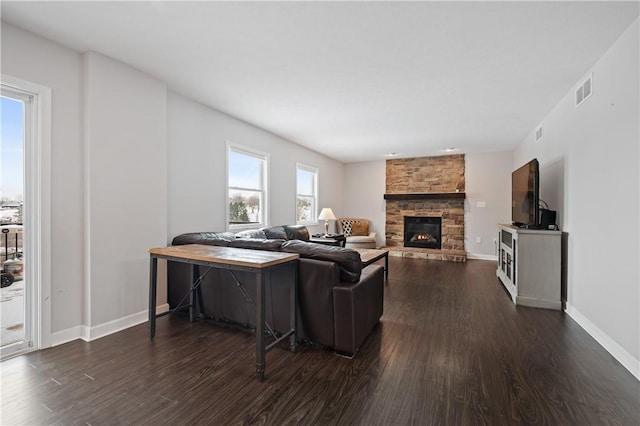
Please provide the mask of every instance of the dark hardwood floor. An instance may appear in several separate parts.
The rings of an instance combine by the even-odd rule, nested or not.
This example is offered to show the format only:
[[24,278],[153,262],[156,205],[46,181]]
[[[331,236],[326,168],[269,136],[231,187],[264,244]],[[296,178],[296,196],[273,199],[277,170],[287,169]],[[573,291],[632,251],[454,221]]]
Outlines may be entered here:
[[78,341],[1,362],[1,424],[109,425],[114,424],[259,424],[414,425],[537,424],[560,425],[640,424],[640,383],[573,321],[561,312],[514,306],[495,276],[495,262],[470,260],[466,264],[391,257],[389,279],[385,287],[385,312],[382,320],[353,360],[305,344],[293,355],[285,344],[267,354],[267,379],[261,383],[255,378],[254,343],[252,333],[205,322],[190,323],[181,316],[159,318],[156,339],[148,340],[146,323],[89,343]]

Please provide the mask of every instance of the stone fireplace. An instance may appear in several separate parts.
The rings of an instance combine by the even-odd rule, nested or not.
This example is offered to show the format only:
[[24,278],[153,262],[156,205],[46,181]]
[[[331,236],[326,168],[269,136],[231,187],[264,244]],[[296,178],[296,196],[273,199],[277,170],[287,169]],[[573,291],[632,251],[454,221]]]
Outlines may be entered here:
[[[465,183],[464,178],[465,166],[464,155],[449,155],[445,156],[386,160],[386,192],[384,197],[386,201],[386,246],[390,251],[390,255],[466,262],[466,253],[464,249],[464,197]],[[440,235],[436,235],[435,223],[439,221]],[[419,233],[415,228],[419,225],[428,228]]]

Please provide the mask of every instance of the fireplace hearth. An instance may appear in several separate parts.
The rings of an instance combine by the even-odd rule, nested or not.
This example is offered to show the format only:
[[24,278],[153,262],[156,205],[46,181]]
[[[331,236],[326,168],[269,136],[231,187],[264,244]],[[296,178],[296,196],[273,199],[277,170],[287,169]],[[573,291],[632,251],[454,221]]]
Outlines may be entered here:
[[404,216],[404,247],[412,247],[434,249],[442,249],[442,217],[424,217]]

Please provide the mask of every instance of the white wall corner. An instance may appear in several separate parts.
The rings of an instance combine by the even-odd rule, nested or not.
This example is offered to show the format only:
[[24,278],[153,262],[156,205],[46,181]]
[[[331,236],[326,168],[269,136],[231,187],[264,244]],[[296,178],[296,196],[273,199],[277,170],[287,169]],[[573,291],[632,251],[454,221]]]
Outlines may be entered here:
[[567,302],[565,312],[602,346],[608,352],[640,381],[640,360],[637,359],[616,342],[575,308]]
[[87,341],[88,340],[89,330],[87,326],[79,325],[63,330],[53,333],[51,337],[51,347],[56,346],[64,344],[75,340],[80,339]]

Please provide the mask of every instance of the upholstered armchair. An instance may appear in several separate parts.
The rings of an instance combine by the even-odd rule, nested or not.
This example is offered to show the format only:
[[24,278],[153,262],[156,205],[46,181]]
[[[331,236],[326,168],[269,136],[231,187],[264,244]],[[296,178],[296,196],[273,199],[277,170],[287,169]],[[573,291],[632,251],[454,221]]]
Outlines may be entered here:
[[358,218],[338,218],[337,220],[338,232],[345,235],[346,239],[345,248],[376,248],[376,236],[374,232],[370,232],[370,222],[368,219]]

